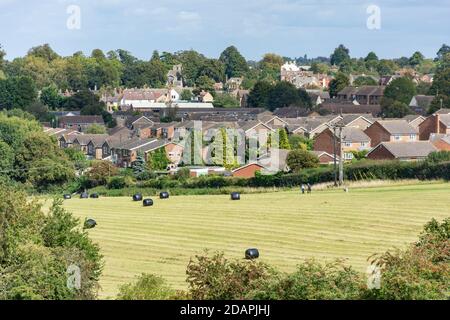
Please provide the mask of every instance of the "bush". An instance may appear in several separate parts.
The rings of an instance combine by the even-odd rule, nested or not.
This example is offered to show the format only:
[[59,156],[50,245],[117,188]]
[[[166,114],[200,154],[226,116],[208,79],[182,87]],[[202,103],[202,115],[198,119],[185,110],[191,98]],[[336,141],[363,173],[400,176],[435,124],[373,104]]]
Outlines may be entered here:
[[310,260],[298,266],[296,272],[275,279],[262,286],[262,290],[252,292],[248,298],[255,300],[355,300],[360,299],[364,292],[366,285],[364,277],[350,267],[344,265],[341,261],[325,264],[321,264],[313,260]]
[[[98,289],[98,282],[102,268],[101,256],[97,245],[93,244],[86,233],[80,230],[80,221],[62,208],[60,200],[55,202],[45,213],[37,201],[31,201],[25,193],[13,189],[3,184],[0,188],[0,258],[0,299],[27,300],[33,299],[46,300],[59,300],[92,299],[96,298]],[[70,265],[78,266],[81,273],[81,287],[77,289],[70,289],[67,285],[68,278],[67,271]]]
[[163,278],[148,274],[142,274],[137,280],[136,282],[123,285],[119,288],[119,292],[117,300],[169,300],[176,293],[168,286]]
[[230,261],[226,259],[222,253],[217,253],[211,256],[207,254],[203,256],[197,256],[191,260],[187,268],[187,281],[189,288],[189,298],[196,300],[235,300],[244,299],[248,293],[259,288],[262,283],[262,280],[266,280],[270,278],[274,271],[266,265],[255,261]]
[[292,171],[296,173],[300,172],[302,169],[309,168],[314,168],[318,166],[320,162],[317,156],[305,150],[297,149],[299,150],[294,150],[289,153],[286,160],[287,164]]
[[433,163],[450,162],[450,151],[438,151],[436,152],[432,152],[432,153],[428,155],[427,160],[428,162]]
[[86,174],[90,182],[92,187],[103,185],[107,184],[109,178],[118,175],[118,168],[108,161],[97,161],[93,163],[91,170]]
[[449,300],[450,294],[450,217],[440,223],[434,220],[427,224],[418,242],[412,245],[406,250],[396,250],[392,252],[387,252],[371,261],[381,269],[381,286],[379,290],[374,290],[370,292],[368,297],[372,299],[395,300]]
[[107,185],[108,189],[122,189],[130,186],[134,183],[131,177],[117,176],[109,179]]

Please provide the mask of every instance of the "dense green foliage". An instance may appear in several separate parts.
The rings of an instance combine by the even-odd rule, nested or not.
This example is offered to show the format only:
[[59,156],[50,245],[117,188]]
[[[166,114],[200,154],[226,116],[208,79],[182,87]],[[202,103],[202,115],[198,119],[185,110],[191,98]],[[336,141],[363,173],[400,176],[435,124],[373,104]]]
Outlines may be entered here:
[[4,178],[31,185],[38,190],[46,190],[56,186],[61,186],[74,178],[75,174],[74,164],[58,146],[56,142],[41,130],[40,126],[37,122],[22,118],[0,114],[0,153],[3,159],[0,163],[3,169],[0,173]]
[[119,293],[117,297],[118,300],[167,300],[173,297],[175,292],[166,284],[165,280],[160,277],[148,274],[144,274],[139,277],[135,283],[122,285],[120,288]]
[[330,86],[329,91],[332,98],[336,97],[338,93],[346,87],[349,86],[350,82],[349,77],[342,73],[338,73],[335,78],[330,82]]
[[304,89],[298,89],[291,83],[283,81],[272,84],[265,81],[256,82],[254,89],[252,89],[249,95],[248,102],[251,107],[257,107],[266,108],[272,111],[278,108],[293,106],[306,109],[312,109],[312,100]]
[[[79,230],[80,222],[62,208],[60,201],[55,201],[48,213],[44,213],[40,204],[36,201],[29,202],[25,193],[12,189],[5,185],[0,185],[0,300],[8,299],[17,300],[58,300],[93,299],[97,297],[98,283],[102,268],[101,258],[98,247],[92,243],[87,234]],[[71,265],[77,266],[81,272],[80,287],[69,288],[67,284],[71,275],[68,271]]]
[[286,160],[288,166],[293,172],[297,173],[304,169],[317,167],[320,163],[318,157],[308,151],[300,149],[297,149],[290,152]]

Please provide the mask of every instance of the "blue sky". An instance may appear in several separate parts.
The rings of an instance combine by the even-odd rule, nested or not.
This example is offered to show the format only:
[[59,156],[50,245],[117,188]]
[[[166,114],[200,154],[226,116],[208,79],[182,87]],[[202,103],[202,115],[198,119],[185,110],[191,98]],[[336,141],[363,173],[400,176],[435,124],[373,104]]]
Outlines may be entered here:
[[[333,49],[341,43],[350,48],[352,56],[364,56],[373,50],[381,57],[391,58],[410,55],[417,49],[432,58],[443,43],[450,44],[450,0],[377,0],[372,1],[340,0],[155,0],[148,1],[122,0],[0,0],[0,42],[8,54],[8,59],[24,55],[30,47],[48,42],[59,54],[68,55],[80,50],[89,53],[96,47],[106,51],[119,48],[127,49],[140,58],[149,59],[153,50],[173,52],[184,49],[195,49],[210,57],[218,57],[221,51],[229,45],[235,45],[247,59],[260,59],[265,52],[273,52],[286,56],[329,56]],[[381,8],[381,30],[369,30],[365,24],[369,16],[366,11],[368,6],[374,4]],[[68,5],[78,5],[81,10],[81,30],[70,30],[65,26],[70,14],[66,13]]]

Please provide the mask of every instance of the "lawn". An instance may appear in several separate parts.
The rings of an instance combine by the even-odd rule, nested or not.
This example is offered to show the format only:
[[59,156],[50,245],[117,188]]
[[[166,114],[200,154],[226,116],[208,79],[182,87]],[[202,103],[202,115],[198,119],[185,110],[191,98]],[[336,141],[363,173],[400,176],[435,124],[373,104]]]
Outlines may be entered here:
[[367,259],[370,255],[396,247],[402,247],[416,239],[424,224],[433,217],[440,220],[450,216],[450,184],[434,183],[416,185],[353,189],[348,193],[339,190],[319,191],[309,195],[302,195],[297,191],[243,195],[241,201],[231,201],[228,196],[179,196],[164,200],[155,199],[154,207],[144,208],[141,203],[132,202],[131,198],[73,199],[65,202],[65,207],[82,219],[87,217],[97,219],[98,227],[90,231],[91,238],[100,245],[106,263],[101,281],[103,298],[115,296],[119,285],[128,282],[141,273],[153,273],[163,277],[176,288],[185,288],[185,270],[190,258],[206,249],[223,251],[229,258],[243,258],[246,248],[255,247],[260,249],[262,261],[269,263],[284,271],[293,271],[296,265],[304,259],[313,257],[322,261],[344,258],[359,271],[364,272],[368,266]]

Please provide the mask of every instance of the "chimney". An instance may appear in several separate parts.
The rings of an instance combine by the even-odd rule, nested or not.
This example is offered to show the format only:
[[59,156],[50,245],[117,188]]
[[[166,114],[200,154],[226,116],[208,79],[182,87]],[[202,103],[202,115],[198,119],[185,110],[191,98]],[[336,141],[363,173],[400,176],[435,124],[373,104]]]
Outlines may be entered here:
[[440,132],[440,116],[441,115],[437,114],[435,116],[436,125],[435,123],[436,133],[439,134]]

